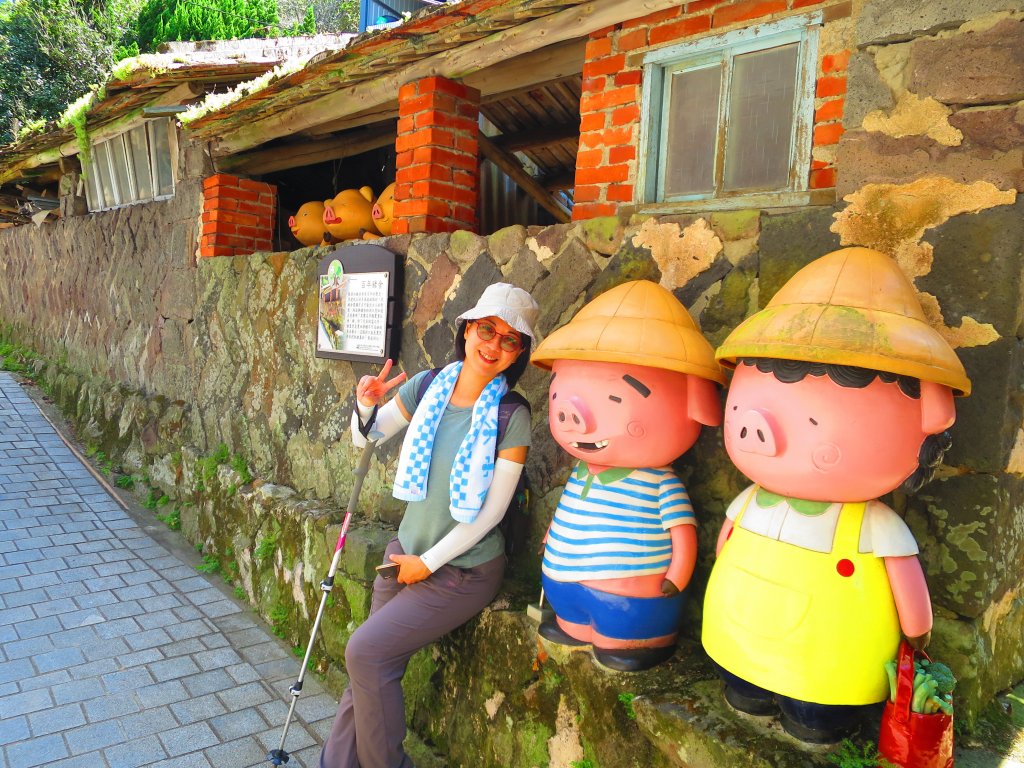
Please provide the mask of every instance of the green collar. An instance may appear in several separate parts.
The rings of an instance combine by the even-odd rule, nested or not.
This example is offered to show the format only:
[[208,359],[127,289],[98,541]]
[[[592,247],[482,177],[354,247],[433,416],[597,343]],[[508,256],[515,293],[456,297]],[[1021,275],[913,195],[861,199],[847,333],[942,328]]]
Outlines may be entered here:
[[599,473],[591,473],[587,468],[585,462],[579,461],[576,467],[575,475],[578,480],[584,481],[584,486],[580,495],[581,499],[586,497],[593,484],[595,478],[603,485],[607,485],[618,481],[626,477],[634,471],[633,468],[627,468],[613,467]]
[[763,508],[768,507],[773,507],[784,501],[795,511],[808,516],[816,516],[822,514],[831,506],[830,502],[815,501],[782,496],[769,491],[763,487],[758,487],[755,498],[758,505]]

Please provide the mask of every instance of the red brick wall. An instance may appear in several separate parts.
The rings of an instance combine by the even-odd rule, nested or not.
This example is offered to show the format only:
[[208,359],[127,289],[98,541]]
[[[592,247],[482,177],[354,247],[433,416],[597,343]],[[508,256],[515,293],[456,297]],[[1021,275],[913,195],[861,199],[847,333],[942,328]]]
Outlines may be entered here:
[[[849,16],[848,3],[831,0],[696,0],[592,33],[586,48],[581,101],[581,131],[575,181],[573,218],[577,220],[615,214],[621,204],[634,202],[638,163],[643,71],[640,61],[643,52],[693,38],[714,35],[818,8],[828,8],[825,18]],[[843,130],[841,122],[846,84],[846,68],[851,52],[819,50],[811,172],[808,182],[811,189],[835,187],[834,152],[822,149],[837,144]]]
[[201,218],[202,228],[199,253],[201,257],[228,256],[271,250],[275,222],[276,188],[272,185],[220,173],[205,179],[203,183],[204,204]]
[[404,85],[399,91],[399,120],[398,124],[394,221],[393,234],[475,230],[478,193],[478,136],[479,91],[443,77],[429,77]]

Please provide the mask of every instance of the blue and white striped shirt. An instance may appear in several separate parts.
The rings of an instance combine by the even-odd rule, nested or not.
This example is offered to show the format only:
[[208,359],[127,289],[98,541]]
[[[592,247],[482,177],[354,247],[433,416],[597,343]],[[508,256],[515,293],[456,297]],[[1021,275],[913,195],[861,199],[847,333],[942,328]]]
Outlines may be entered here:
[[561,497],[549,530],[542,566],[543,573],[554,580],[565,582],[629,577],[663,573],[668,569],[672,554],[671,538],[668,529],[681,524],[696,525],[693,509],[683,484],[670,469],[611,469],[596,475],[590,474],[581,462],[571,474]]

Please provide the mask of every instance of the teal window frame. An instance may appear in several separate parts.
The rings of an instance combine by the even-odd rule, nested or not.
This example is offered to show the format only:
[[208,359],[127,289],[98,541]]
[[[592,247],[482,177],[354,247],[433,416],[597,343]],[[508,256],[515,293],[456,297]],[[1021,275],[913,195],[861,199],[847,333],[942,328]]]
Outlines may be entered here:
[[[637,188],[641,203],[658,204],[670,203],[690,207],[780,206],[807,203],[811,159],[819,35],[823,14],[819,11],[650,51],[643,58],[644,71],[640,138],[641,158]],[[733,61],[737,55],[798,43],[793,123],[787,184],[775,190],[727,192],[723,188],[724,157],[728,130]],[[715,148],[715,190],[707,193],[666,195],[664,188],[669,125],[665,117],[670,110],[672,75],[714,66],[723,67]]]

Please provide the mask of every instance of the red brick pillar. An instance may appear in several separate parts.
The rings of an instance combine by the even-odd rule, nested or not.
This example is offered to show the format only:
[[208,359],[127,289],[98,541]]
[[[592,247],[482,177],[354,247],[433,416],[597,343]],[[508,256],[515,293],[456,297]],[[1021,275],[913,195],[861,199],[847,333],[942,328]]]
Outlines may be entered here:
[[816,107],[814,116],[813,147],[809,185],[810,189],[832,188],[836,186],[835,146],[840,140],[844,131],[842,121],[845,102],[848,63],[851,55],[851,50],[844,50],[822,56],[816,83]]
[[480,92],[450,79],[435,76],[408,83],[399,89],[399,119],[396,143],[397,161],[393,233],[444,232],[459,230],[475,230],[479,171],[477,136]]
[[205,257],[244,255],[272,249],[275,221],[276,189],[273,185],[240,178],[226,174],[217,174],[203,181],[204,203],[202,217],[202,228],[199,255]]

